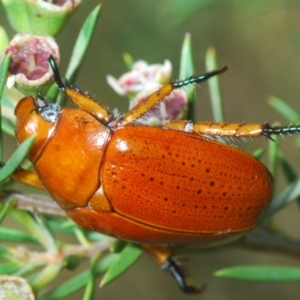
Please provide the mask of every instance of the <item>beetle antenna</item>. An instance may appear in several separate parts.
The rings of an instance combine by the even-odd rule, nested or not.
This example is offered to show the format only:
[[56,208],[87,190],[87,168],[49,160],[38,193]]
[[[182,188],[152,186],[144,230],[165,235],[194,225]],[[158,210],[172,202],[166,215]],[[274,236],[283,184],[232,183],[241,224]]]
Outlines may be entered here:
[[64,91],[65,89],[65,84],[64,84],[60,74],[59,71],[58,67],[55,60],[53,56],[51,55],[48,60],[50,66],[52,70],[54,79],[60,90]]
[[209,78],[222,73],[226,71],[229,68],[225,65],[215,70],[205,73],[201,75],[195,76],[191,76],[183,80],[178,80],[180,81],[173,82],[173,87],[176,88],[180,88],[186,85],[193,84],[191,83],[196,83],[207,80]]
[[262,135],[269,138],[269,139],[273,140],[271,137],[272,134],[278,135],[282,135],[300,133],[300,125],[296,124],[296,125],[282,126],[271,126],[267,123],[266,122],[263,126],[262,131]]

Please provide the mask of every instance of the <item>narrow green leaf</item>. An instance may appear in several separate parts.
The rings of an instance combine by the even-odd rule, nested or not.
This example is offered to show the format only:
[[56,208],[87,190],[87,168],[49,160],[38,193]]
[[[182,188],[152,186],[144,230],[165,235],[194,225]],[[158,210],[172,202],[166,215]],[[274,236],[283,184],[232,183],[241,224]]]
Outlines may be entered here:
[[269,143],[269,156],[268,154],[269,162],[269,170],[272,175],[274,179],[274,181],[276,180],[278,161],[278,156],[279,146],[280,140],[278,135],[276,136],[273,135],[272,137],[272,141],[270,138]]
[[108,236],[97,232],[87,231],[86,235],[90,241],[97,242],[98,242],[102,241],[107,240]]
[[[192,50],[191,35],[188,33],[186,33],[184,39],[181,51],[180,66],[179,77],[180,79],[184,79],[190,76],[194,75],[195,71],[194,66]],[[196,96],[196,90],[194,85],[190,85],[186,87],[186,88],[188,99],[188,113],[187,117],[189,121],[190,120],[194,121],[194,113],[195,109],[194,104]]]
[[53,103],[54,103],[57,96],[59,92],[59,91],[58,87],[56,83],[52,84],[52,85],[47,92],[46,96],[45,98],[49,101]]
[[15,133],[13,125],[4,118],[2,118],[1,123],[1,129],[6,133],[9,135],[14,137],[15,135]]
[[30,136],[21,144],[9,159],[6,163],[0,170],[0,182],[4,181],[7,178],[13,173],[26,157],[30,149],[34,142],[35,138],[35,136]]
[[48,241],[44,245],[47,250],[53,254],[57,254],[59,251],[56,239],[50,227],[47,222],[46,218],[40,213],[39,214],[38,210],[34,209],[33,212],[33,216],[34,216],[36,221],[39,226],[41,231],[43,231],[45,241]]
[[124,53],[123,55],[123,59],[129,71],[131,71],[133,66],[135,62],[134,58],[128,53]]
[[286,179],[289,183],[297,179],[298,176],[296,172],[286,159],[280,150],[278,153],[278,162],[281,166]]
[[92,244],[91,243],[87,238],[83,229],[78,227],[75,227],[74,230],[75,235],[77,238],[80,244],[84,246],[88,247]]
[[229,268],[222,269],[215,272],[215,276],[219,277],[251,281],[266,281],[270,282],[287,281],[300,281],[300,268],[291,267],[275,266],[270,266],[266,265],[262,266],[258,266],[252,265],[254,266],[241,266]]
[[83,300],[90,300],[94,299],[94,295],[95,285],[96,274],[95,270],[96,264],[101,254],[102,253],[98,252],[93,255],[91,259],[90,267],[89,271],[90,273],[87,285],[86,286],[83,298]]
[[10,275],[16,273],[22,266],[22,264],[21,263],[13,262],[5,262],[0,264],[0,274],[3,275]]
[[[50,300],[63,299],[73,293],[86,286],[87,283],[90,275],[89,270],[84,271],[66,282],[63,283],[54,289],[44,294],[39,297],[39,300]],[[99,275],[105,272],[116,258],[116,254],[109,254],[99,262],[96,266],[94,271],[96,275]]]
[[265,150],[263,149],[259,149],[255,150],[252,154],[252,156],[253,156],[258,159],[261,159],[265,152]]
[[[213,113],[213,119],[218,122],[223,122],[225,121],[223,108],[223,103],[221,94],[221,90],[219,76],[214,76],[208,80],[208,84],[209,88],[211,104]],[[206,67],[207,71],[211,71],[218,68],[219,67],[217,61],[216,52],[214,48],[210,48],[207,50],[206,57]]]
[[27,276],[33,272],[36,268],[39,268],[45,265],[45,262],[40,260],[35,260],[37,261],[32,261],[29,263],[24,263],[24,265],[17,270],[14,274],[14,275],[23,277]]
[[[68,68],[65,75],[67,79],[71,82],[75,80],[81,64],[89,46],[94,32],[94,30],[100,14],[101,5],[98,5],[89,15],[82,26],[74,46]],[[63,94],[59,94],[57,102],[60,106],[64,107],[65,105],[66,99]]]
[[1,99],[4,87],[6,82],[7,74],[10,62],[11,56],[9,55],[5,55],[5,56],[1,62],[0,65],[0,99]]
[[25,228],[30,232],[30,233],[45,249],[53,254],[57,254],[59,250],[58,249],[56,244],[56,240],[54,239],[52,234],[48,234],[48,232],[41,224],[37,223],[29,212],[20,210],[9,210],[9,215],[19,222]]
[[[0,224],[1,224],[9,209],[15,205],[16,204],[16,200],[14,199],[10,199],[9,201],[4,204],[4,206],[0,205],[0,210],[1,208],[0,215]],[[0,240],[3,237],[0,233]],[[1,231],[1,227],[0,229]]]
[[66,77],[72,82],[77,75],[78,69],[81,64],[84,57],[89,46],[96,26],[100,13],[101,5],[97,5],[95,9],[91,12],[85,21],[79,33],[79,35],[75,43],[69,64],[66,74]]
[[43,268],[33,280],[28,280],[31,286],[35,292],[37,292],[43,289],[57,277],[62,267],[60,263],[49,263]]
[[[283,155],[281,151],[279,151],[278,154],[278,162],[280,165],[283,171],[285,177],[288,183],[290,183],[294,181],[298,178],[298,176],[296,172],[289,163]],[[297,200],[299,206],[300,204],[300,197],[297,197]]]
[[5,30],[1,25],[0,27],[0,52],[6,47],[9,42],[9,40],[7,34]]
[[186,33],[184,39],[181,51],[180,65],[179,78],[180,79],[184,79],[193,75],[194,75],[195,71],[193,57],[192,50],[192,46],[191,35],[188,33]]
[[300,178],[297,179],[297,180],[290,184],[282,191],[276,195],[274,197],[268,210],[266,214],[266,216],[270,216],[284,207],[297,199],[300,195]]
[[0,239],[3,243],[3,241],[8,242],[12,242],[23,243],[27,242],[32,243],[39,243],[37,239],[33,236],[29,234],[19,231],[7,228],[1,227],[0,230]]
[[[1,100],[3,91],[6,80],[8,70],[11,56],[10,55],[6,55],[3,59],[0,64],[0,99]],[[3,143],[2,128],[0,128],[0,161],[2,161],[3,155]],[[0,100],[0,120],[0,124],[2,124],[2,114],[1,109],[2,105]]]
[[139,247],[133,244],[130,243],[129,242],[119,255],[118,253],[118,255],[116,259],[112,264],[102,279],[100,285],[102,287],[110,282],[127,270],[141,255],[144,251]]
[[289,121],[293,123],[296,123],[300,121],[300,115],[293,109],[287,104],[282,100],[278,98],[274,97],[270,97],[268,100],[268,103],[283,116]]

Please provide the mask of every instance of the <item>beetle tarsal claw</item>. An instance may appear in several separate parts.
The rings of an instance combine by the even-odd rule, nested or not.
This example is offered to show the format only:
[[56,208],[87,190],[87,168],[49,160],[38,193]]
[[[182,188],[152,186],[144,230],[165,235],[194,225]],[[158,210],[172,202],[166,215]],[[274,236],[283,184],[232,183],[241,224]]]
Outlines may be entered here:
[[174,257],[170,257],[161,267],[164,271],[165,270],[169,271],[175,279],[177,283],[182,291],[188,294],[199,294],[203,292],[206,288],[206,285],[202,285],[200,288],[189,285],[186,280],[185,276],[180,266],[179,265],[176,261]]

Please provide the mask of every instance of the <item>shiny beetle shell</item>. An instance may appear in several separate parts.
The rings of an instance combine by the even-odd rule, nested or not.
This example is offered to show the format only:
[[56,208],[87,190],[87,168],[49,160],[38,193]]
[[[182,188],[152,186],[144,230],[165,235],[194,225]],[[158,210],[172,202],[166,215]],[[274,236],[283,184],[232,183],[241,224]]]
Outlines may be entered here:
[[17,122],[16,133],[19,143],[32,134],[37,136],[29,156],[42,183],[56,201],[74,221],[85,228],[139,243],[171,245],[190,245],[203,246],[220,243],[237,237],[257,224],[267,207],[272,195],[271,176],[264,165],[248,154],[236,148],[190,133],[157,127],[133,125],[113,127],[103,124],[88,112],[78,109],[62,108],[54,122],[45,121],[36,107],[36,100],[32,97],[26,97],[20,101],[16,109]]

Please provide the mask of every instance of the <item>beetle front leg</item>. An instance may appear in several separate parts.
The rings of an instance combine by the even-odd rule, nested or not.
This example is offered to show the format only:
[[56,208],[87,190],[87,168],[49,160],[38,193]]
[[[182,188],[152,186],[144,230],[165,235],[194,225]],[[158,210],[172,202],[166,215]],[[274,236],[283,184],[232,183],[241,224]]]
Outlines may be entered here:
[[74,104],[78,106],[83,110],[91,114],[99,120],[104,122],[109,123],[113,117],[108,111],[107,109],[94,99],[86,94],[80,91],[79,87],[75,85],[75,87],[70,86],[67,82],[63,82],[57,65],[55,61],[54,57],[50,56],[48,61],[50,65],[53,72],[53,76],[58,87],[62,91],[66,94],[69,99],[71,99]]
[[203,286],[199,288],[194,287],[189,285],[186,281],[184,273],[180,266],[176,260],[173,253],[170,248],[162,246],[142,245],[142,248],[148,252],[161,266],[162,269],[170,272],[175,279],[177,283],[182,291],[188,294],[200,294],[205,290],[206,286]]
[[23,183],[32,187],[34,187],[40,189],[44,189],[44,188],[41,182],[36,173],[26,170],[19,168],[21,169],[17,169],[11,176],[15,181]]

